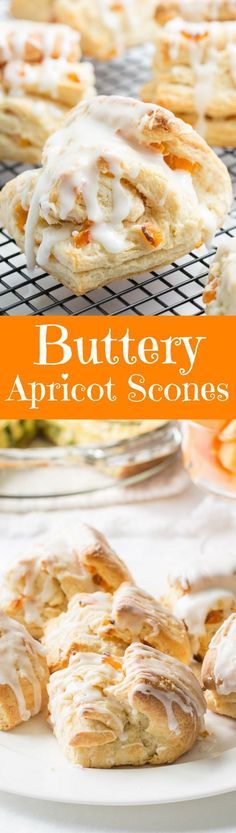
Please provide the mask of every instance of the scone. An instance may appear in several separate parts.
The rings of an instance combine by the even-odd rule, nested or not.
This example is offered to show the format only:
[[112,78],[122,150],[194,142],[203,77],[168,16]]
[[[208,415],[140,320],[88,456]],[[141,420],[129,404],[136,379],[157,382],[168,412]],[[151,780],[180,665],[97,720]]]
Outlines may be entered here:
[[69,601],[77,592],[93,593],[100,589],[110,592],[114,592],[122,582],[131,579],[128,569],[111,548],[103,535],[91,527],[79,523],[76,529],[76,533],[64,539],[53,539],[43,546],[36,547],[31,557],[20,561],[7,573],[0,590],[0,604],[6,613],[25,625],[34,637],[40,639],[43,632],[43,626],[48,619],[58,616],[61,612],[66,610]]
[[207,282],[203,295],[203,299],[207,315],[236,315],[236,238],[227,238],[224,242],[220,243],[218,247],[215,255],[212,259]]
[[76,594],[70,602],[66,613],[62,613],[58,618],[50,620],[45,626],[43,642],[45,647],[48,665],[51,671],[55,671],[67,666],[71,655],[76,652],[85,651],[115,655],[122,655],[128,645],[137,640],[153,647],[186,663],[190,663],[192,655],[185,625],[173,616],[170,611],[166,610],[144,591],[127,582],[120,585],[114,596],[100,592],[92,594]]
[[35,641],[23,626],[0,611],[0,730],[7,731],[40,712],[47,703],[47,693],[48,671],[43,649],[41,645]]
[[[155,19],[158,24],[164,24],[171,19],[180,16],[186,20],[195,22],[201,21],[232,20],[236,20],[236,11],[235,0],[156,0]],[[31,0],[33,5],[34,0]]]
[[172,110],[179,117],[190,123],[206,140],[210,145],[229,146],[236,146],[236,90],[235,81],[236,19],[232,22],[206,22],[192,23],[178,18],[172,20],[163,27],[157,27],[155,42],[155,54],[153,68],[153,79],[142,89],[142,98],[146,101],[153,101]]
[[4,225],[26,255],[28,268],[32,269],[36,264],[48,271],[77,295],[114,280],[157,268],[176,260],[211,237],[222,222],[230,206],[232,196],[230,179],[225,165],[193,130],[167,111],[154,105],[141,103],[133,99],[116,97],[97,97],[78,106],[67,118],[63,128],[49,139],[44,149],[42,170],[27,172],[12,180],[2,189],[0,201],[0,216]]
[[10,20],[1,21],[0,67],[0,158],[33,163],[40,163],[42,150],[46,140],[61,124],[69,110],[85,98],[93,96],[95,92],[93,66],[88,63],[79,63],[80,51],[80,35],[67,26],[35,23],[26,21]]
[[55,20],[69,25],[80,32],[82,45],[83,53],[93,58],[104,60],[109,60],[122,53],[125,48],[132,47],[151,39],[154,22],[154,14],[157,0],[122,0],[118,4],[111,0],[46,0],[38,7],[35,0],[12,0],[11,6],[12,12],[17,17],[28,17],[38,20]]
[[162,600],[164,605],[170,608],[174,616],[184,621],[188,631],[193,654],[200,661],[204,658],[210,642],[217,630],[230,614],[236,611],[236,556],[224,553],[224,559],[217,558],[215,554],[209,559],[202,558],[190,560],[188,565],[184,567],[182,572],[179,564],[177,572],[169,576],[169,587]]
[[202,681],[205,691],[208,708],[217,713],[223,715],[236,719],[236,614],[232,614],[217,632],[211,642],[202,667]]
[[190,749],[204,727],[205,701],[198,681],[192,671],[179,661],[145,645],[135,643],[127,648],[123,658],[81,652],[71,657],[68,667],[51,675],[48,688],[49,694],[49,709],[52,727],[62,749],[69,760],[84,767],[108,768],[125,765],[140,766],[146,764],[158,765],[173,762]]

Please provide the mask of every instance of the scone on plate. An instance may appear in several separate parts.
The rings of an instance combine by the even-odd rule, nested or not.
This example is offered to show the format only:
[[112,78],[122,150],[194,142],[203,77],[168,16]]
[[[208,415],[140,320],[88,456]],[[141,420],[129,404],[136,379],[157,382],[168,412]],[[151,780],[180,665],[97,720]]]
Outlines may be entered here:
[[11,5],[12,13],[19,17],[28,17],[38,20],[55,20],[69,25],[80,32],[82,45],[83,53],[93,58],[104,60],[109,60],[122,53],[124,49],[143,43],[152,39],[153,22],[156,0],[131,0],[122,0],[116,4],[113,0],[75,0],[44,0],[39,9],[35,0],[12,0]]
[[47,693],[48,671],[43,649],[41,645],[33,639],[24,626],[10,618],[0,611],[0,731],[6,731],[12,729],[22,722],[39,713],[47,703]]
[[226,167],[208,146],[191,128],[160,107],[128,98],[102,96],[80,104],[66,119],[63,128],[52,136],[46,144],[43,156],[43,166],[39,171],[27,172],[12,180],[2,189],[0,201],[0,215],[3,224],[26,255],[28,268],[32,269],[36,264],[48,271],[78,295],[118,278],[122,278],[159,267],[176,260],[211,237],[222,222],[231,204],[232,193],[230,180]]
[[[236,8],[234,0],[156,0],[155,5],[155,19],[159,25],[165,24],[171,19],[179,16],[189,21],[196,22],[201,21],[232,20],[236,20]],[[33,5],[34,0],[31,0]]]
[[170,608],[174,616],[181,619],[187,627],[193,654],[199,661],[203,660],[211,640],[220,626],[236,609],[236,559],[235,555],[224,553],[224,559],[217,558],[215,554],[210,559],[202,558],[190,560],[188,565],[183,567],[183,572],[179,564],[177,570],[170,575],[168,580],[169,586],[162,600],[165,605]]
[[223,715],[236,719],[236,614],[232,614],[217,632],[211,642],[202,667],[202,681],[205,691],[208,708],[217,713]]
[[135,643],[127,648],[123,658],[87,653],[79,653],[71,657],[68,667],[56,672],[51,676],[48,688],[49,694],[49,709],[52,726],[60,746],[70,761],[85,767],[108,768],[125,765],[140,766],[146,764],[158,765],[175,761],[191,748],[204,727],[205,701],[198,681],[192,671],[179,661],[145,645]]
[[76,652],[87,651],[95,653],[106,653],[110,655],[122,655],[128,645],[137,640],[158,649],[164,653],[169,654],[186,663],[191,663],[191,649],[185,625],[177,619],[146,592],[134,586],[129,581],[121,584],[113,597],[109,594],[100,592],[92,594],[76,594],[70,602],[67,611],[55,619],[50,620],[45,626],[43,642],[46,650],[48,666],[52,672],[67,666],[71,655]]
[[[0,69],[0,158],[40,164],[43,147],[48,136],[58,128],[70,109],[82,100],[95,94],[93,65],[87,63],[78,63],[81,54],[79,33],[75,32],[67,26],[51,24],[34,23],[29,20],[14,20],[9,19],[1,21]],[[25,218],[19,216],[19,222]]]
[[155,44],[155,54],[153,68],[153,79],[142,89],[142,98],[146,101],[153,101],[173,111],[175,115],[190,123],[206,140],[210,145],[229,146],[236,146],[236,111],[235,62],[234,58],[236,46],[236,5],[235,7],[235,21],[193,23],[179,18],[172,19],[163,27],[156,27]]
[[74,594],[80,592],[93,593],[100,589],[110,592],[114,592],[122,581],[131,580],[129,571],[113,550],[103,535],[91,527],[79,523],[76,529],[76,533],[64,539],[60,538],[49,540],[47,544],[36,547],[32,556],[18,562],[6,575],[0,591],[0,604],[7,614],[25,625],[34,637],[39,639],[42,635],[45,622],[49,619],[57,616],[67,608],[68,602]]
[[236,315],[236,238],[227,238],[224,242],[220,243],[218,247],[215,255],[212,259],[207,282],[203,295],[203,299],[207,315]]

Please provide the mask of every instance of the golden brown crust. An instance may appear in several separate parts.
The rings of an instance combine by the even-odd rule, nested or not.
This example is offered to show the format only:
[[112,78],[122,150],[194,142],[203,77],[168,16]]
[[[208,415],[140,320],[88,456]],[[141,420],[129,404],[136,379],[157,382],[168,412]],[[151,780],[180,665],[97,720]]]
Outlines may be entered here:
[[126,651],[120,666],[116,659],[94,654],[78,654],[70,659],[69,667],[53,674],[50,679],[49,690],[49,707],[52,724],[58,740],[69,760],[86,767],[110,768],[114,766],[170,763],[189,750],[203,729],[204,699],[198,682],[191,671],[181,663],[149,647],[134,643]]
[[121,585],[112,598],[111,594],[97,593],[92,595],[82,594],[74,596],[69,605],[66,613],[62,613],[60,617],[50,621],[45,625],[43,642],[46,650],[48,665],[51,671],[55,671],[68,665],[71,654],[82,651],[91,651],[95,653],[106,653],[119,656],[123,654],[127,646],[137,640],[153,647],[186,663],[190,663],[191,659],[190,645],[184,624],[176,619],[150,596],[127,581]]
[[[118,130],[118,116],[120,109],[124,116],[122,138],[127,145],[127,160],[122,156],[120,178],[129,213],[120,226],[121,241],[118,253],[110,249],[106,239],[101,244],[95,235],[94,223],[90,220],[83,197],[79,191],[73,195],[72,206],[61,229],[60,200],[61,177],[70,186],[71,170],[66,169],[57,180],[56,172],[48,198],[51,207],[53,199],[53,223],[58,222],[51,230],[51,251],[45,263],[43,239],[49,224],[41,212],[31,239],[35,234],[34,254],[40,265],[78,294],[119,277],[136,274],[141,271],[169,263],[203,242],[222,221],[231,204],[231,185],[227,169],[201,138],[186,125],[167,111],[152,105],[143,105],[133,100],[101,97],[77,108],[66,124],[63,133],[63,147],[67,147],[67,139],[76,132],[79,164],[79,147],[78,142],[80,121],[95,119],[93,135],[96,149],[96,124],[99,125],[101,117],[110,137],[112,154],[114,137]],[[1,194],[0,210],[2,222],[23,250],[25,243],[24,229],[17,222],[17,213],[22,200],[27,211],[33,197],[35,187],[41,188],[40,172],[17,178],[6,185]],[[106,161],[100,158],[98,139],[98,160],[99,180],[98,201],[109,226],[112,222],[114,177]],[[135,182],[133,175],[134,139],[136,144],[140,169]],[[49,170],[53,143],[52,138],[45,153],[44,171]],[[77,239],[86,229],[87,235],[82,245],[77,245]],[[150,154],[150,165],[147,161],[147,150]]]
[[205,692],[208,708],[217,713],[236,719],[236,664],[235,655],[236,633],[236,612],[226,620],[216,633],[210,644],[202,666],[202,682]]

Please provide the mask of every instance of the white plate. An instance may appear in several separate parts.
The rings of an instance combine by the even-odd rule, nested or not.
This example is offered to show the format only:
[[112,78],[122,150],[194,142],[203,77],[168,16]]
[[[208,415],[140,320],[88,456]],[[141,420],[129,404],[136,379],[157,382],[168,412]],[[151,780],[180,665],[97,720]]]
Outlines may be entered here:
[[207,738],[198,742],[190,753],[182,758],[176,765],[148,768],[101,770],[83,770],[67,763],[62,755],[52,734],[43,717],[38,717],[19,727],[10,733],[0,733],[0,789],[4,791],[40,799],[82,804],[121,805],[155,804],[195,799],[230,791],[236,789],[236,722],[223,718],[218,718],[209,713],[207,717],[207,726],[210,733]]

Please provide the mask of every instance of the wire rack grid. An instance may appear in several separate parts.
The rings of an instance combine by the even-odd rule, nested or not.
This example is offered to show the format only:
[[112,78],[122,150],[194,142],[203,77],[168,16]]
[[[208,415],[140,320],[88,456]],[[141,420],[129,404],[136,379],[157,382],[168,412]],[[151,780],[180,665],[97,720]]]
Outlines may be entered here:
[[[0,315],[99,315],[171,315],[180,316],[203,314],[202,292],[214,248],[210,251],[204,246],[164,269],[143,274],[131,279],[118,280],[109,285],[91,292],[78,298],[47,274],[40,269],[36,269],[33,274],[27,270],[25,258],[5,230],[0,230]],[[142,86],[150,76],[151,66],[152,47],[148,46],[130,50],[123,59],[103,64],[94,62],[97,81],[97,90],[99,94],[131,95],[137,97]],[[236,150],[222,150],[218,153],[227,166],[231,176],[234,190],[234,205],[224,227],[216,237],[236,236]],[[27,167],[7,162],[0,162],[0,187]]]

